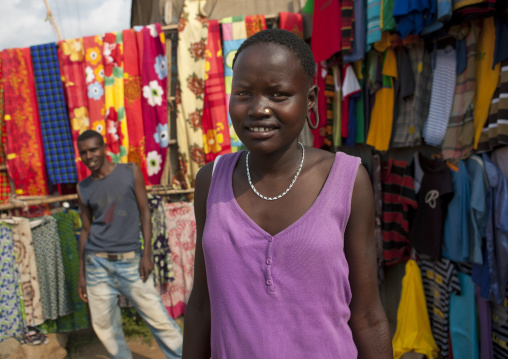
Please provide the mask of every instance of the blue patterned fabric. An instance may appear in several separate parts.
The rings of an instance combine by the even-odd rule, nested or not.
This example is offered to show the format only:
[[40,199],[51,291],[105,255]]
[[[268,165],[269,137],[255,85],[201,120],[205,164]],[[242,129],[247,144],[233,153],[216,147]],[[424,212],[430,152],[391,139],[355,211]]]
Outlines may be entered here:
[[20,303],[20,299],[18,295],[18,276],[17,267],[15,260],[13,236],[11,228],[4,224],[0,224],[0,277],[2,278],[0,282],[0,341],[12,337],[17,339],[21,339],[23,331],[23,322]]
[[65,101],[62,84],[56,44],[52,43],[30,47],[39,112],[41,129],[43,140],[47,171],[51,184],[68,183],[75,183],[78,181],[69,121]]

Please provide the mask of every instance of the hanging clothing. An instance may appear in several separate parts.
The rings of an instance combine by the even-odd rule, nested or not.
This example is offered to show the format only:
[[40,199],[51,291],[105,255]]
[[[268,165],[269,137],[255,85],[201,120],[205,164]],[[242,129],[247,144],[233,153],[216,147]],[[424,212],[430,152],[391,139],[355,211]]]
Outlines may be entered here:
[[372,181],[374,202],[375,218],[374,236],[376,243],[378,278],[378,283],[382,283],[384,279],[384,250],[383,248],[384,244],[382,228],[382,219],[383,213],[382,209],[383,203],[382,182],[381,177],[381,158],[378,152],[372,155]]
[[60,317],[55,320],[47,320],[42,324],[41,328],[49,333],[55,333],[68,332],[88,328],[90,325],[88,308],[87,304],[80,299],[78,292],[79,263],[78,246],[74,232],[75,228],[74,217],[72,213],[58,213],[52,216],[56,220],[61,249],[65,280],[65,287],[69,296],[72,309],[72,313],[68,315]]
[[341,55],[351,54],[353,49],[353,44],[355,40],[354,33],[354,29],[353,25],[355,21],[355,14],[353,6],[354,0],[343,0],[340,2],[341,18]]
[[504,343],[508,343],[508,290],[505,288],[502,304],[494,304],[491,311],[492,323],[492,332],[491,339],[494,359],[508,359],[508,352]]
[[169,283],[167,291],[161,294],[163,302],[172,318],[175,318],[183,315],[192,289],[194,272],[194,256],[196,244],[196,227],[193,204],[185,202],[169,203],[165,205],[166,223],[171,251],[172,256],[175,280]]
[[393,11],[395,3],[395,0],[381,0],[381,17],[380,15],[381,24],[380,24],[382,31],[392,32],[396,29],[396,25],[395,20],[393,16]]
[[[0,165],[5,165],[6,161],[5,157],[4,150],[6,143],[6,130],[4,116],[4,96],[2,76],[2,62],[1,60],[2,56],[0,56]],[[11,190],[7,170],[2,170],[4,171],[0,171],[0,202],[2,203],[8,200]]]
[[161,196],[149,194],[148,203],[150,209],[152,226],[152,255],[154,266],[154,280],[157,285],[164,285],[174,280],[174,272],[173,263],[171,255],[171,251],[169,245],[168,234],[165,217],[164,202]]
[[[162,174],[166,159],[166,155],[169,142],[167,103],[167,78],[168,70],[164,44],[165,40],[160,24],[156,24],[147,26],[141,29],[143,45],[139,52],[142,56],[141,74],[142,86],[142,97],[141,101],[143,117],[143,122],[147,171],[150,183],[155,185],[160,183]],[[202,44],[199,42],[194,50],[204,59],[204,50]],[[184,145],[179,136],[178,141],[179,145]],[[177,131],[181,125],[177,124]]]
[[342,126],[341,122],[342,112],[341,105],[342,107],[342,80],[340,66],[336,64],[331,67],[333,75],[334,81],[334,91],[333,108],[333,112],[332,137],[333,143],[336,148],[342,145],[342,132],[341,128]]
[[4,92],[4,117],[6,132],[6,145],[4,149],[9,176],[13,181],[18,195],[48,195],[43,147],[41,134],[30,52],[29,48],[23,49],[11,49],[2,51],[2,77]]
[[[282,29],[287,30],[302,38],[303,40],[303,18],[301,14],[293,12],[279,12],[279,28]],[[266,24],[264,28],[266,29]]]
[[409,226],[409,211],[418,209],[418,205],[416,198],[410,164],[404,161],[397,161],[389,158],[388,162],[381,162],[381,180],[383,192],[382,197],[383,204],[382,221],[383,251],[383,257],[385,265],[391,265],[407,261],[410,257],[410,243],[408,238]]
[[325,1],[327,0],[314,0],[314,7],[312,25],[312,37],[311,48],[317,63],[328,59],[334,54],[341,51],[341,30],[342,26],[341,17],[341,2],[337,0]]
[[[342,81],[342,91],[341,89],[342,99],[341,110],[342,114],[341,118],[342,136],[344,138],[352,137],[352,138],[356,139],[356,121],[351,121],[354,125],[355,133],[350,136],[349,131],[350,124],[349,117],[350,100],[352,96],[361,92],[361,88],[353,68],[351,64],[346,64],[342,72],[343,76]],[[354,139],[352,144],[350,141],[348,145],[354,145]],[[353,104],[352,108],[356,108],[356,104]]]
[[[456,84],[451,114],[445,136],[442,145],[442,154],[444,159],[455,158],[465,158],[470,154],[473,148],[473,141],[474,137],[473,130],[473,99],[475,95],[476,78],[475,77],[475,58],[477,42],[480,29],[474,22],[469,25],[465,25],[469,28],[469,33],[465,39],[465,44],[466,48],[464,61],[466,64],[465,70],[456,76]],[[457,51],[457,56],[462,57],[459,51]]]
[[480,292],[481,291],[479,287],[475,285],[475,297],[477,301],[478,314],[478,318],[480,331],[480,359],[494,359],[493,354],[493,346],[492,327],[491,304],[490,302],[481,297]]
[[508,60],[504,60],[500,65],[500,75],[497,87],[492,98],[490,108],[488,120],[482,130],[477,149],[482,152],[492,150],[499,146],[508,145],[508,124],[506,120],[508,119]]
[[144,178],[145,184],[150,184],[147,169],[145,149],[145,135],[144,131],[141,98],[141,77],[138,46],[135,32],[132,30],[124,30],[122,33],[123,40],[124,62],[124,99],[126,123],[128,128],[129,148],[127,155],[127,161],[138,165]]
[[423,284],[432,332],[435,340],[440,350],[440,354],[442,358],[448,358],[449,348],[449,336],[448,332],[449,326],[449,304],[451,293],[461,295],[460,281],[454,264],[449,260],[445,258],[434,260],[425,255],[421,255],[418,264],[421,271]]
[[23,333],[23,321],[18,292],[18,283],[19,279],[15,257],[13,235],[11,228],[4,223],[0,223],[0,271],[2,279],[0,301],[1,312],[0,323],[0,342],[11,337],[21,340]]
[[[176,102],[177,110],[176,126],[178,147],[178,174],[174,177],[175,185],[184,188],[194,187],[194,180],[199,168],[205,164],[205,156],[203,142],[202,117],[204,104],[203,100],[205,89],[206,41],[208,32],[207,25],[208,19],[202,16],[199,8],[201,1],[186,1],[179,24],[177,57],[179,86],[179,98]],[[226,42],[224,37],[224,53],[226,54]],[[245,34],[245,23],[242,21],[244,34]],[[228,90],[227,77],[226,79],[226,94]],[[234,146],[232,137],[231,146]],[[230,98],[226,96],[227,102]]]
[[106,134],[105,109],[104,90],[104,82],[103,41],[103,36],[95,36],[83,37],[83,43],[85,55],[85,69],[87,88],[88,105],[90,124],[90,128],[98,132],[102,135],[105,142],[107,141]]
[[[328,73],[327,68],[323,67],[321,63],[317,63],[317,69],[313,78],[313,85],[317,86],[319,90],[318,95],[318,111],[319,121],[316,129],[311,130],[313,137],[314,141],[313,146],[316,148],[323,148],[325,141],[325,137],[327,121],[327,111],[325,91],[326,83],[326,77]],[[311,116],[312,123],[315,123],[316,119],[311,111],[310,117]]]
[[481,133],[489,115],[489,110],[492,98],[496,89],[499,78],[500,70],[500,63],[492,67],[494,54],[495,42],[491,40],[495,38],[495,27],[493,17],[483,20],[482,30],[476,48],[476,87],[473,101],[474,117],[474,149],[477,149]]
[[67,105],[71,124],[71,131],[74,147],[76,165],[78,173],[78,180],[80,181],[89,176],[91,173],[86,166],[82,163],[77,146],[77,138],[81,133],[90,128],[90,124],[88,106],[88,91],[86,83],[85,70],[85,57],[82,39],[72,39],[59,42],[59,59],[61,63],[62,73],[64,79],[63,83],[66,94]]
[[[221,22],[224,60],[225,87],[226,89],[226,104],[228,104],[231,96],[232,76],[233,76],[232,67],[233,60],[237,50],[247,37],[245,22],[243,16],[236,16],[222,19]],[[232,153],[235,152],[243,148],[243,144],[237,136],[233,127],[229,113],[228,114],[228,122]]]
[[249,37],[267,28],[266,24],[266,20],[264,15],[251,15],[249,16],[245,16],[245,21],[247,37]]
[[129,149],[129,142],[127,124],[125,117],[124,94],[124,64],[123,41],[122,32],[106,33],[103,40],[103,51],[104,73],[105,77],[104,86],[104,100],[106,125],[107,153],[113,163],[126,163]]
[[210,20],[208,23],[208,37],[206,55],[206,65],[204,98],[202,124],[203,128],[203,139],[206,162],[214,161],[217,156],[231,152],[231,147],[227,120],[228,112],[226,101],[224,76],[223,57],[220,32],[220,26],[218,20]]
[[12,230],[14,243],[14,250],[19,277],[19,286],[21,289],[21,294],[24,308],[25,324],[29,326],[35,326],[43,323],[44,320],[42,310],[41,296],[38,276],[36,264],[34,246],[29,222],[28,218],[15,217],[8,219],[1,220],[10,226]]
[[366,49],[366,26],[367,28],[366,19],[366,0],[354,0],[353,8],[354,10],[353,39],[352,51],[343,55],[343,63],[353,62],[361,60],[365,57]]
[[380,18],[381,10],[381,0],[367,0],[367,44],[370,45],[374,44],[376,42],[381,40],[382,33],[380,24],[381,22]]
[[33,46],[30,48],[37,94],[37,100],[40,118],[40,124],[43,141],[46,167],[50,183],[54,185],[68,183],[76,183],[78,180],[77,176],[76,165],[73,154],[73,145],[64,95],[61,80],[61,75],[56,43],[44,44],[46,45]]
[[437,6],[436,1],[430,0],[395,0],[395,3],[393,7],[393,16],[397,24],[396,33],[403,39],[411,34],[416,35],[420,34],[425,26],[429,25],[435,21],[437,14]]
[[440,146],[445,136],[452,108],[454,94],[456,82],[456,53],[453,48],[449,47],[445,49],[436,51],[435,67],[433,73],[432,92],[428,117],[423,128],[423,136],[427,144],[434,146]]
[[356,128],[356,135],[355,142],[361,144],[365,143],[365,90],[363,92],[365,79],[364,74],[364,61],[360,60],[353,63],[354,70],[360,87],[360,91],[357,95],[357,97],[354,102],[355,106]]
[[475,297],[475,289],[474,284],[470,275],[464,273],[458,272],[461,290],[460,296],[452,292],[450,299],[450,335],[453,357],[463,359],[479,359],[479,345],[477,336],[478,330]]
[[444,162],[438,159],[428,159],[419,152],[419,163],[424,173],[418,195],[418,210],[416,213],[412,227],[409,234],[412,246],[421,252],[436,259],[441,257],[442,239],[443,228],[448,204],[454,195],[453,185],[449,169]]
[[38,278],[40,286],[40,290],[42,306],[42,311],[44,319],[53,319],[70,314],[73,309],[69,297],[68,288],[66,287],[60,240],[59,240],[57,224],[55,218],[49,216],[45,216],[30,223],[32,234]]
[[452,16],[452,0],[438,0],[437,3],[437,16],[434,22],[426,26],[422,31],[422,35],[429,34],[438,30],[442,28],[446,22],[450,20]]
[[406,264],[406,269],[405,274],[402,280],[402,289],[401,298],[397,313],[397,328],[393,340],[394,359],[399,359],[406,353],[413,351],[416,353],[424,354],[428,359],[437,358],[439,349],[432,335],[427,309],[422,281],[422,275],[418,266],[414,260],[409,260]]
[[328,67],[325,79],[324,98],[325,96],[325,110],[326,108],[325,116],[326,122],[324,136],[324,145],[322,148],[332,152],[334,147],[333,138],[333,128],[334,120],[333,105],[335,93],[335,81],[333,77],[333,70]]

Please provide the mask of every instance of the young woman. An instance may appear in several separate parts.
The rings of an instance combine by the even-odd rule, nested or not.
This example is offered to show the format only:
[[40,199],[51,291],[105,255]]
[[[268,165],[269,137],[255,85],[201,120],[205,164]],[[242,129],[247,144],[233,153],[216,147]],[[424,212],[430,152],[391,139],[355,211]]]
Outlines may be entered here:
[[197,231],[194,287],[186,310],[183,358],[217,359],[346,358],[392,358],[391,338],[387,320],[379,299],[374,234],[374,215],[372,189],[367,172],[356,157],[305,147],[298,142],[298,136],[308,121],[310,127],[310,111],[317,113],[317,89],[312,83],[315,65],[311,51],[305,42],[288,31],[273,29],[260,32],[245,41],[235,56],[231,98],[229,108],[235,131],[248,150],[224,156],[200,170],[196,179],[195,208]]

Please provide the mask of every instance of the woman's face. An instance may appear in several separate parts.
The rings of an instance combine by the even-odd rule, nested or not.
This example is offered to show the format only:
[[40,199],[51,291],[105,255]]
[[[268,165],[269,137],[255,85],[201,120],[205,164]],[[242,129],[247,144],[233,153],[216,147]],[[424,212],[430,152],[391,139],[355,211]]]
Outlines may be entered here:
[[316,100],[316,91],[310,91],[311,80],[304,70],[296,55],[289,49],[283,46],[269,43],[253,45],[243,50],[236,60],[233,74],[231,96],[229,104],[229,111],[234,128],[241,141],[250,151],[257,152],[269,153],[286,148],[295,142],[303,127],[309,110]]

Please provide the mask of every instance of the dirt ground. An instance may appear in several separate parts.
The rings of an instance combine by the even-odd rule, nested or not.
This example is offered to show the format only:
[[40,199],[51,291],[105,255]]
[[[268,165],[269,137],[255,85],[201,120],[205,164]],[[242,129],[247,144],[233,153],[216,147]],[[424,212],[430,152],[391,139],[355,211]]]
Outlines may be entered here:
[[[128,339],[128,345],[131,350],[133,355],[133,359],[165,359],[165,357],[154,340],[151,345],[145,343],[140,339]],[[108,359],[109,357],[104,347],[96,337],[95,340],[74,349],[73,353],[69,352],[67,358],[70,359]]]

